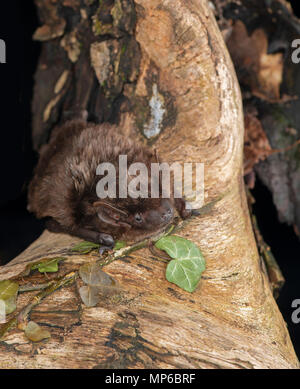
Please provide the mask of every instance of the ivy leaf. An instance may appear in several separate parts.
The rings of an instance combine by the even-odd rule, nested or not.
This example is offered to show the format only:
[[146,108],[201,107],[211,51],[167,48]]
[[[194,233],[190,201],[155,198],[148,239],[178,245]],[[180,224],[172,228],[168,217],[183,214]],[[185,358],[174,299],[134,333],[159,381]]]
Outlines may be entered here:
[[100,244],[97,244],[92,242],[84,241],[85,242],[81,242],[73,247],[72,250],[73,251],[78,252],[82,254],[86,254],[95,249],[98,249],[100,246]]
[[205,260],[199,248],[192,242],[181,237],[175,236],[166,236],[157,241],[155,245],[158,249],[164,250],[172,259],[167,266],[166,273],[166,277],[168,281],[176,284],[176,285],[189,292],[193,292],[196,288],[201,278],[202,273],[205,269]]
[[37,342],[47,338],[50,338],[51,336],[50,332],[42,328],[36,323],[32,321],[30,321],[27,325],[25,329],[25,334],[28,339],[32,341]]
[[35,270],[37,269],[40,273],[44,273],[57,272],[58,270],[58,263],[66,258],[62,257],[56,257],[58,258],[53,258],[47,261],[38,263],[33,265],[31,268],[31,270]]
[[8,314],[12,313],[16,308],[16,300],[19,287],[19,284],[15,282],[8,280],[2,280],[4,281],[0,281],[0,300],[4,301],[5,305],[5,313]]

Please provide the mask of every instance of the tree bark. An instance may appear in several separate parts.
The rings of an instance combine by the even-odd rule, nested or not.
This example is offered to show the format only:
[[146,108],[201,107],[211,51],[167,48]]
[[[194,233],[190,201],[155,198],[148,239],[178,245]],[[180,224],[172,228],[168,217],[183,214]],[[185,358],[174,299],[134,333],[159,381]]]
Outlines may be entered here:
[[[37,0],[41,18],[46,21],[34,37],[44,41],[35,85],[33,138],[36,150],[45,142],[53,125],[61,120],[60,111],[88,110],[91,118],[100,121],[107,120],[119,123],[119,131],[155,145],[164,161],[203,162],[205,167],[205,204],[213,204],[199,217],[192,219],[179,234],[199,245],[207,262],[207,268],[196,291],[191,294],[166,281],[165,276],[166,264],[156,259],[145,249],[134,252],[128,257],[108,263],[103,269],[116,279],[121,289],[115,296],[106,295],[96,307],[88,308],[83,305],[78,294],[78,280],[51,293],[30,311],[30,319],[50,329],[51,339],[37,344],[31,343],[17,327],[6,331],[0,343],[0,367],[29,368],[286,368],[300,367],[285,324],[275,302],[258,254],[249,215],[242,176],[243,138],[243,115],[240,91],[231,60],[207,0],[181,0],[89,1],[63,0],[55,2]],[[24,276],[26,267],[44,258],[65,257],[58,270],[50,279],[75,272],[80,265],[98,258],[96,253],[81,255],[70,250],[79,239],[46,231],[28,249],[0,270],[0,279],[16,279],[22,284],[45,282],[45,276],[34,273]],[[18,296],[18,311],[28,304],[37,292],[26,292]],[[151,107],[151,100],[157,103]]]

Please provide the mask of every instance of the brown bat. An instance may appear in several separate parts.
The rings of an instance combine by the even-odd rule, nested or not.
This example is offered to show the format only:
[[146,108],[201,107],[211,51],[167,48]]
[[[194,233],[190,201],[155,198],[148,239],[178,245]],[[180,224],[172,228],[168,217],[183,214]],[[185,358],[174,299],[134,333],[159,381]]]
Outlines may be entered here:
[[[185,201],[181,198],[174,199],[173,195],[168,198],[150,198],[150,185],[148,198],[119,198],[119,155],[126,155],[128,165],[137,162],[143,162],[147,167],[150,176],[150,166],[152,162],[157,162],[157,155],[149,149],[137,142],[120,135],[116,126],[106,123],[98,125],[78,119],[66,122],[63,126],[54,129],[48,144],[43,146],[40,153],[40,158],[35,170],[34,176],[29,186],[28,201],[28,210],[35,213],[38,218],[47,218],[47,228],[54,232],[63,232],[112,248],[116,239],[121,239],[130,242],[135,242],[160,230],[173,221],[176,209],[182,218],[190,216],[191,212],[185,208]],[[117,197],[101,199],[97,196],[96,189],[97,184],[101,178],[96,172],[97,166],[102,162],[111,163],[116,169],[116,181]]]

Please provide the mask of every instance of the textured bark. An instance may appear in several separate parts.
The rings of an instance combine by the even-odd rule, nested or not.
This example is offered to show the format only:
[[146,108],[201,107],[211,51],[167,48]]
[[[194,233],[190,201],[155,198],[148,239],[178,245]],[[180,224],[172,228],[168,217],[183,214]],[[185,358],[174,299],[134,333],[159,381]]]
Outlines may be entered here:
[[[33,345],[18,328],[13,328],[6,332],[0,344],[0,367],[74,368],[295,368],[299,366],[284,322],[275,302],[258,254],[250,221],[242,177],[243,127],[242,103],[238,84],[230,58],[208,3],[203,0],[136,0],[132,2],[101,2],[85,1],[86,6],[80,9],[78,1],[37,2],[42,9],[48,9],[47,26],[35,36],[45,41],[40,66],[37,72],[34,106],[34,137],[36,148],[44,142],[53,124],[59,120],[61,110],[86,109],[99,119],[118,122],[121,131],[155,145],[164,161],[205,162],[205,204],[217,200],[212,207],[186,225],[179,235],[194,241],[201,249],[207,261],[207,268],[197,290],[191,295],[165,280],[165,263],[157,260],[145,248],[105,266],[104,270],[118,281],[121,290],[113,296],[105,296],[95,308],[86,308],[78,296],[78,280],[52,293],[31,310],[30,319],[50,329],[52,336],[48,341]],[[77,239],[61,234],[53,234],[46,231],[37,241],[5,267],[0,268],[0,279],[17,279],[21,283],[45,282],[44,276],[34,273],[21,277],[28,265],[43,258],[62,256],[67,259],[60,264],[59,274],[52,274],[51,279],[75,271],[80,264],[97,259],[97,254],[79,255],[69,250]],[[68,57],[59,43],[76,28],[85,32],[85,40],[76,53]],[[149,106],[151,98],[158,101],[164,111],[161,121],[154,121],[155,111]],[[18,310],[25,306],[36,292],[19,294]],[[63,31],[64,3],[68,3],[69,27],[72,31]],[[51,62],[46,55],[47,51],[62,59]],[[102,16],[114,15],[105,19],[107,23],[100,22]],[[92,68],[87,67],[91,57]],[[128,47],[130,51],[122,58]]]

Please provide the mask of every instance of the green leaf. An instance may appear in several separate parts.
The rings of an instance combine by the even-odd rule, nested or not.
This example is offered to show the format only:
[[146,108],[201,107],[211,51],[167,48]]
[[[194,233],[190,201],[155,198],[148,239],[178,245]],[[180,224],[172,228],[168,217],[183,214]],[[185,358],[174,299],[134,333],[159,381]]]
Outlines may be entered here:
[[115,243],[114,250],[118,250],[124,247],[126,247],[126,242],[122,241],[116,241]]
[[73,251],[78,252],[82,254],[86,254],[95,249],[98,249],[100,246],[100,244],[97,244],[92,242],[84,241],[85,242],[81,242],[73,247],[72,250]]
[[17,295],[13,296],[12,296],[6,300],[5,301],[5,313],[8,314],[12,313],[17,307]]
[[201,278],[202,273],[205,269],[205,260],[199,248],[192,242],[181,237],[175,236],[166,236],[157,241],[155,245],[158,249],[164,250],[172,259],[167,266],[166,273],[166,277],[168,281],[173,283],[185,290],[192,293],[196,288]]
[[19,284],[15,282],[8,280],[2,280],[4,281],[0,281],[0,300],[4,301],[5,305],[5,313],[8,314],[12,313],[16,308],[16,300],[19,287]]
[[47,261],[42,262],[32,265],[31,269],[34,270],[38,269],[37,270],[42,273],[58,272],[58,263],[66,258],[62,257],[55,257],[57,258],[53,258]]
[[37,342],[47,338],[50,338],[51,336],[50,332],[42,328],[36,323],[32,321],[30,321],[27,325],[25,329],[25,334],[28,339],[32,341]]

